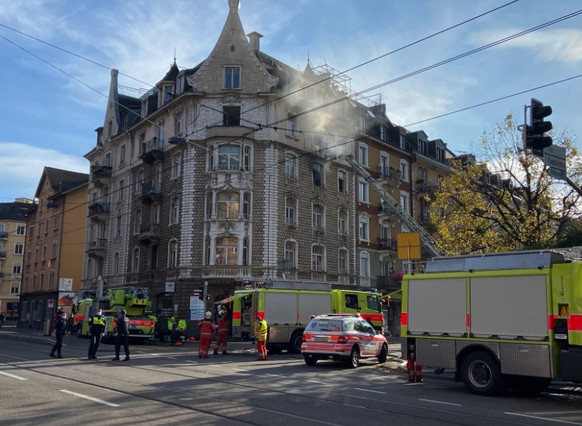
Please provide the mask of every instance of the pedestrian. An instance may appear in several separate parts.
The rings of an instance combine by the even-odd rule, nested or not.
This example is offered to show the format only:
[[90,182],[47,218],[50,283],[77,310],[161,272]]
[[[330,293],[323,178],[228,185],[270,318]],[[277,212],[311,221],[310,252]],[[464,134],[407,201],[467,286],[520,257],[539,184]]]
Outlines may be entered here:
[[210,349],[211,340],[215,329],[215,325],[211,322],[212,314],[209,310],[205,314],[205,318],[199,322],[198,326],[200,327],[199,355],[199,358],[209,358],[208,353]]
[[120,314],[116,320],[115,325],[116,330],[115,343],[115,357],[111,360],[116,361],[120,360],[120,350],[122,343],[124,348],[125,357],[122,361],[129,361],[130,359],[129,346],[128,348],[129,334],[128,332],[129,328],[129,319],[126,315],[126,311],[121,309]]
[[63,358],[61,351],[62,347],[63,338],[66,332],[66,328],[65,321],[63,318],[63,312],[59,310],[56,314],[56,320],[54,330],[56,341],[52,348],[52,349],[49,355],[54,358],[55,356],[55,350],[57,354],[56,358]]
[[257,350],[259,354],[258,360],[267,360],[267,352],[266,345],[268,330],[268,324],[264,318],[264,314],[257,312],[256,316],[256,320],[253,326],[255,336],[257,340]]
[[89,322],[90,328],[90,332],[91,342],[89,347],[88,356],[89,360],[93,359],[97,359],[96,355],[102,335],[104,334],[105,328],[105,318],[102,314],[102,310],[103,309],[99,308],[95,316],[91,317]]
[[1,311],[0,313],[0,328],[2,328],[4,320],[4,318],[5,318],[3,313]]
[[217,355],[219,350],[222,350],[222,355],[228,355],[227,351],[228,331],[228,318],[227,311],[221,310],[218,314],[217,337],[216,346],[214,350],[214,355]]

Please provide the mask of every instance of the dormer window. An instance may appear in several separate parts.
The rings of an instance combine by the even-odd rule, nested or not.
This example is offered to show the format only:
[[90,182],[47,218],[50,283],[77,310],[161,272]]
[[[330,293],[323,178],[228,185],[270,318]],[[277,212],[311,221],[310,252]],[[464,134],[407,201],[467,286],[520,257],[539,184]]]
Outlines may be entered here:
[[173,85],[164,85],[163,88],[163,104],[170,102],[172,99],[173,101]]
[[228,66],[224,68],[224,89],[241,89],[241,68],[237,66]]

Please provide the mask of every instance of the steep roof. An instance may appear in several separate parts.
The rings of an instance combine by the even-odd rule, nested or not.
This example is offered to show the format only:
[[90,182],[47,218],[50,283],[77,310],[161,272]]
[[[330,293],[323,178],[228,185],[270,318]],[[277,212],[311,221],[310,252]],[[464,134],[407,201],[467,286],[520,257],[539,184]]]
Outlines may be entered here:
[[88,183],[89,179],[89,175],[88,174],[69,171],[45,166],[43,173],[39,182],[35,196],[39,196],[44,180],[46,179],[53,190],[60,193],[65,192],[69,190]]

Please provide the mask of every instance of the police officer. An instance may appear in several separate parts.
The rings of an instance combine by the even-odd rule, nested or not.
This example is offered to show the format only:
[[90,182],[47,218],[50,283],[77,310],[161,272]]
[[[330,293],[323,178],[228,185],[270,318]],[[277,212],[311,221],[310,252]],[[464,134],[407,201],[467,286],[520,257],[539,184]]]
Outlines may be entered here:
[[49,355],[54,358],[55,356],[55,350],[57,353],[57,358],[63,358],[61,353],[62,345],[63,338],[65,334],[65,321],[63,318],[63,313],[60,309],[56,314],[55,331],[55,335],[56,341]]
[[105,330],[105,318],[102,314],[102,310],[103,309],[99,308],[96,315],[91,318],[89,323],[90,325],[90,332],[91,342],[89,347],[88,356],[89,360],[93,359],[97,359],[96,354],[99,346],[100,340]]
[[121,310],[115,324],[116,329],[115,348],[115,357],[111,360],[116,361],[120,360],[120,348],[123,343],[125,357],[122,361],[128,361],[130,360],[128,343],[129,339],[129,318],[127,318],[125,310]]

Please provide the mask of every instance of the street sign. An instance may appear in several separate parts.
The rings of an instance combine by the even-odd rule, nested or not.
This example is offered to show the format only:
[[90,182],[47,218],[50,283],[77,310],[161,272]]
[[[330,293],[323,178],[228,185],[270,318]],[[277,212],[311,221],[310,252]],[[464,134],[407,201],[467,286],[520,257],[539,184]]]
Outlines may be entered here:
[[545,148],[544,147],[542,161],[543,159],[544,164],[548,166],[548,172],[552,177],[565,180],[566,178],[566,148],[554,145],[550,146]]

